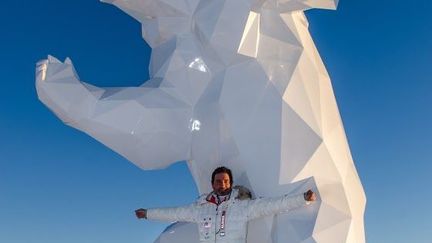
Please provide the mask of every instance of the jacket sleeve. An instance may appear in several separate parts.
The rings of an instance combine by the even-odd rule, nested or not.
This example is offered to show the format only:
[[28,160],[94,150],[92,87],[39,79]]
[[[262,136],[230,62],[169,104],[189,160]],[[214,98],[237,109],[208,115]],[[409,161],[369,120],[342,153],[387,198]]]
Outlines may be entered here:
[[184,206],[167,208],[153,208],[147,209],[147,219],[154,220],[169,221],[196,222],[197,214],[197,207],[196,203],[195,203],[188,205]]
[[302,194],[291,197],[285,195],[280,197],[272,198],[261,198],[249,201],[248,208],[247,206],[248,218],[249,220],[261,217],[268,216],[283,212],[289,211],[296,208],[310,204],[310,202],[308,202],[304,199],[304,195]]

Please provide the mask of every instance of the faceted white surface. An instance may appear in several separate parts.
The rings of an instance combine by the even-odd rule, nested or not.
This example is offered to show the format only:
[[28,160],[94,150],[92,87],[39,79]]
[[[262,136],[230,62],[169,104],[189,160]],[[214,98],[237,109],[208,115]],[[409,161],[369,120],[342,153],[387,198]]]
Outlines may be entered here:
[[[279,243],[317,242],[324,243],[351,242],[365,242],[363,217],[366,199],[351,156],[329,77],[308,31],[308,23],[302,11],[312,8],[334,9],[338,2],[334,0],[105,0],[120,8],[142,23],[144,38],[153,49],[150,67],[151,79],[139,87],[102,88],[80,81],[70,60],[61,62],[53,57],[38,62],[36,84],[39,97],[63,122],[90,135],[143,169],[160,169],[178,161],[186,160],[200,193],[211,191],[209,180],[211,173],[217,166],[224,165],[233,169],[235,183],[249,187],[255,196],[274,196],[299,192],[314,187],[319,193],[320,199],[311,207],[254,221],[249,223],[248,243],[274,242]],[[195,225],[179,223],[169,227],[156,241],[160,243],[190,243],[197,242]]]

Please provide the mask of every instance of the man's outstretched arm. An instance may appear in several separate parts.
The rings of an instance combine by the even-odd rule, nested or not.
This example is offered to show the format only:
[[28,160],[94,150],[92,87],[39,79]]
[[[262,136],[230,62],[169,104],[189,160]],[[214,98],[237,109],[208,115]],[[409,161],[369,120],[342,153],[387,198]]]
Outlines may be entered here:
[[263,198],[250,201],[248,208],[248,218],[251,219],[267,216],[283,212],[289,211],[296,208],[307,205],[316,200],[316,195],[313,191],[309,190],[302,194],[293,197],[285,196],[273,198]]
[[190,204],[192,205],[188,205],[180,207],[164,208],[160,208],[144,209],[142,208],[135,210],[136,217],[139,219],[148,219],[166,221],[173,221],[192,222],[196,222],[196,208],[195,204]]

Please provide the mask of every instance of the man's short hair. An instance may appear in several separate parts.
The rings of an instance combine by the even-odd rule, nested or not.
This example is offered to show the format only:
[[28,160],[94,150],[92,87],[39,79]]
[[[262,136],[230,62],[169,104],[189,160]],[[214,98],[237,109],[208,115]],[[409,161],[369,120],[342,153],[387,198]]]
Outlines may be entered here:
[[211,182],[212,184],[214,183],[215,175],[220,173],[224,173],[228,174],[230,181],[230,185],[232,188],[233,182],[233,178],[231,170],[226,167],[222,166],[223,167],[219,167],[214,170],[212,174]]

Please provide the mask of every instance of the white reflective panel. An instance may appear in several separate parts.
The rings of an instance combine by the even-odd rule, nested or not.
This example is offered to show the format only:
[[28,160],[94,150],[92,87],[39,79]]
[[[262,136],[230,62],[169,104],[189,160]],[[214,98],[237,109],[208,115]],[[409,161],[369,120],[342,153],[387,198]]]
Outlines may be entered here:
[[178,222],[180,223],[175,223],[167,227],[165,230],[159,237],[155,242],[156,243],[180,242],[189,243],[199,243],[198,228],[195,224],[191,223],[186,223]]
[[[178,161],[186,160],[200,193],[211,191],[209,179],[213,170],[218,166],[225,165],[233,170],[235,182],[250,188],[255,196],[269,197],[292,193],[314,188],[319,194],[319,201],[311,207],[286,214],[259,219],[249,223],[248,243],[296,243],[305,242],[336,243],[340,242],[365,243],[363,218],[366,198],[352,159],[330,80],[308,30],[308,22],[301,10],[313,8],[335,8],[337,0],[128,0],[106,0],[122,9],[142,23],[144,38],[153,49],[150,67],[151,79],[139,87],[101,88],[82,82],[77,75],[70,59],[61,62],[53,57],[38,62],[36,70],[36,86],[39,98],[45,104],[65,123],[90,135],[143,169],[160,169]],[[162,243],[198,243],[197,228],[194,224],[178,223],[168,228],[155,242]]]
[[45,81],[46,77],[47,68],[48,66],[47,61],[39,61],[41,62],[37,64],[36,74],[36,78],[37,77],[43,81]]
[[191,120],[191,123],[190,128],[192,132],[195,131],[199,131],[201,126],[201,122],[198,120]]
[[202,72],[207,72],[207,67],[203,60],[202,59],[198,57],[199,58],[196,58],[188,65],[190,69],[191,68]]

